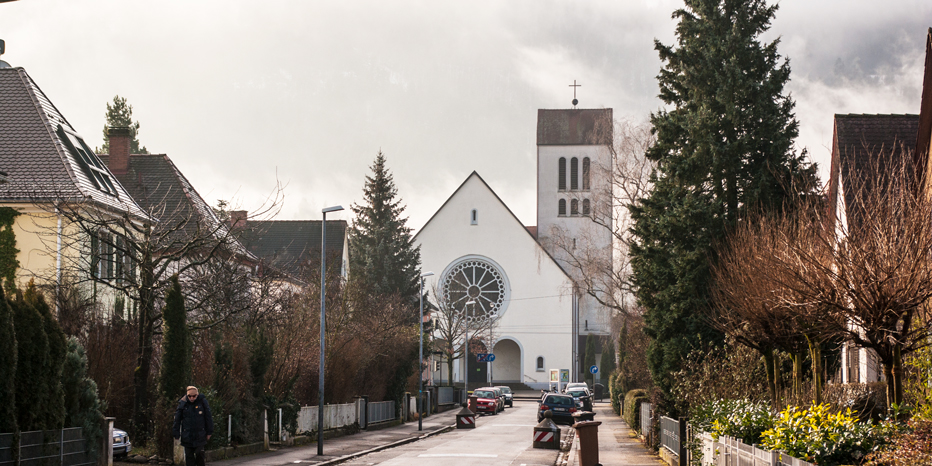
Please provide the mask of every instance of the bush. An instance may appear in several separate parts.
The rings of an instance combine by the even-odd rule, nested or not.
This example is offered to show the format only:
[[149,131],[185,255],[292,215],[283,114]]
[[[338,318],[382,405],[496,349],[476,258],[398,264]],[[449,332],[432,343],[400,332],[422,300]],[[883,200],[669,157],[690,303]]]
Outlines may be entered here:
[[858,464],[867,454],[880,449],[888,442],[884,440],[897,431],[892,424],[882,424],[874,425],[858,422],[849,409],[841,413],[832,413],[828,404],[820,404],[807,409],[801,409],[790,407],[780,413],[774,421],[773,428],[763,432],[761,436],[761,444],[767,449],[784,451],[791,456],[821,465]]
[[624,403],[624,418],[630,427],[636,431],[640,432],[640,404],[649,400],[646,390],[640,389],[630,390],[625,396]]
[[617,415],[621,414],[621,408],[623,401],[624,394],[621,391],[621,373],[615,372],[609,376],[608,383],[609,397],[611,401],[613,412]]
[[868,465],[873,466],[924,465],[932,464],[932,420],[915,419],[909,422],[907,429],[893,436],[890,444],[884,450],[873,453],[868,456],[869,460]]
[[823,394],[823,400],[830,405],[833,411],[843,411],[850,408],[860,422],[866,422],[871,421],[878,422],[884,419],[887,413],[886,396],[886,382],[874,382],[870,383],[828,384]]
[[740,439],[747,444],[760,444],[761,433],[773,427],[774,419],[768,403],[748,400],[717,400],[693,406],[690,415],[690,424],[698,430],[708,432],[716,439],[722,435],[728,436]]

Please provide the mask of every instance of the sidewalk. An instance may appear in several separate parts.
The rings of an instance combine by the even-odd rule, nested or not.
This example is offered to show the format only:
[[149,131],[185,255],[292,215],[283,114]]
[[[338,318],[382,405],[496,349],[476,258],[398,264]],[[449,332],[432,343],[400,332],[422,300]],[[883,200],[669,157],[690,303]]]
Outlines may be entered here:
[[418,440],[418,439],[437,434],[455,425],[457,408],[427,417],[423,420],[423,431],[418,431],[417,421],[381,429],[360,431],[356,434],[323,440],[324,456],[317,456],[317,442],[297,447],[287,447],[276,450],[219,461],[211,462],[210,466],[276,466],[299,463],[326,466],[339,463],[356,457]]
[[[602,465],[646,466],[657,466],[666,464],[658,457],[650,453],[636,437],[622,417],[614,414],[610,402],[594,402],[594,409],[596,413],[595,420],[602,423],[598,428],[599,460]],[[579,440],[577,435],[567,459],[567,466],[579,466],[578,457]]]

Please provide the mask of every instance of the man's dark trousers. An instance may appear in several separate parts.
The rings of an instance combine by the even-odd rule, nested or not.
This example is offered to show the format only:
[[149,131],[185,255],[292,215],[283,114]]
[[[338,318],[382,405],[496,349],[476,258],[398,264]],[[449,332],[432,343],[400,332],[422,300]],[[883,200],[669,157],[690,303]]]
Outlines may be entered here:
[[185,454],[185,466],[205,466],[205,445],[194,447],[184,446]]

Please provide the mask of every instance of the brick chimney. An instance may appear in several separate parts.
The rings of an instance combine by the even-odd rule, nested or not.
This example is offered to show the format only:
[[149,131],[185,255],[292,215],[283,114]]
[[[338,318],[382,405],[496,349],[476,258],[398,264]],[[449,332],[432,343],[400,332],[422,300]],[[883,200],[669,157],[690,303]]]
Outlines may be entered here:
[[243,210],[237,211],[230,211],[230,219],[231,227],[235,229],[245,228],[247,224],[248,212]]
[[128,172],[130,151],[132,136],[131,128],[125,127],[109,127],[108,131],[109,149],[108,166],[111,172],[115,174],[124,174]]

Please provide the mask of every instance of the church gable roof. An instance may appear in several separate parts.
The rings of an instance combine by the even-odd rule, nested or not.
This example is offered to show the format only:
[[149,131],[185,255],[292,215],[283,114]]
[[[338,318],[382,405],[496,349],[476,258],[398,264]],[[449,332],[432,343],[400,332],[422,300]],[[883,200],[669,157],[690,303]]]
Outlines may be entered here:
[[436,218],[464,188],[471,180],[475,179],[492,195],[494,199],[500,206],[504,208],[510,218],[513,222],[512,224],[516,231],[520,230],[524,233],[518,235],[526,235],[529,240],[533,242],[538,251],[548,258],[565,277],[570,278],[566,272],[546,249],[539,243],[534,235],[523,224],[505,203],[501,199],[497,194],[477,172],[473,171],[424,225],[414,237],[414,241],[418,241],[419,236],[433,223]]
[[134,200],[96,156],[69,122],[22,67],[0,69],[0,136],[0,168],[8,177],[8,182],[0,186],[0,200],[8,202],[53,202],[58,201],[89,202],[109,210],[128,213],[142,219],[148,218]]

